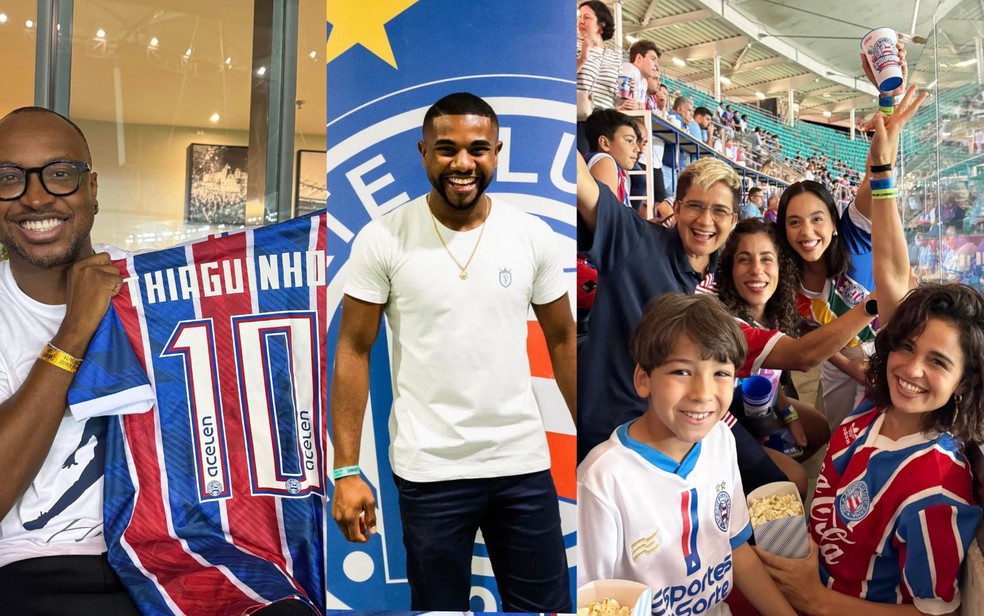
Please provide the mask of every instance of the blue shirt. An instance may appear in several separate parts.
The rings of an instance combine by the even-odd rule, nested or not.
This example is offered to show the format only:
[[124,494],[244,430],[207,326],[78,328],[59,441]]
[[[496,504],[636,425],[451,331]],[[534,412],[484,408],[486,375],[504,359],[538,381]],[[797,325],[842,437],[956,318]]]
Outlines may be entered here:
[[740,209],[740,219],[743,220],[747,218],[762,218],[762,213],[754,203],[746,200],[742,205]]
[[[606,186],[599,183],[600,194],[597,209],[597,223],[593,234],[580,226],[578,230],[578,249],[589,253],[589,260],[598,267],[599,282],[589,322],[589,338],[578,359],[578,417],[577,434],[579,459],[583,458],[591,448],[607,439],[616,427],[642,414],[648,403],[637,395],[632,381],[634,365],[629,349],[629,338],[648,301],[666,292],[693,294],[704,273],[695,272],[685,253],[679,231],[643,220],[637,213],[621,204]],[[717,252],[710,257],[708,272],[717,268]]]

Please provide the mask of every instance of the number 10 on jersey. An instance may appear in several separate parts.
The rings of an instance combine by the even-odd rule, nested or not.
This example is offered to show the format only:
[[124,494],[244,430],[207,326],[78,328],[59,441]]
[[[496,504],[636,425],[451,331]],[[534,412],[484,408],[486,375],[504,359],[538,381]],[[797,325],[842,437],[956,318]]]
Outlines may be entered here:
[[[285,497],[301,497],[313,493],[323,494],[320,378],[316,313],[307,310],[231,317],[233,348],[251,493]],[[187,396],[198,477],[199,498],[204,501],[231,497],[232,491],[227,444],[221,398],[213,319],[199,319],[179,322],[160,356],[177,356],[183,358]]]

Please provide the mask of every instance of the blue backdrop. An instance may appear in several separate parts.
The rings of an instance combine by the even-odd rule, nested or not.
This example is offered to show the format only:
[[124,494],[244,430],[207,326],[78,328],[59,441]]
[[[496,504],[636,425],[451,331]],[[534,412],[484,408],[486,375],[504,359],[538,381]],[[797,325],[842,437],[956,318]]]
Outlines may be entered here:
[[[518,2],[483,0],[380,0],[376,1],[330,0],[327,4],[327,143],[329,314],[334,313],[328,332],[329,350],[336,346],[340,304],[351,242],[363,224],[430,190],[417,149],[423,115],[430,105],[446,94],[465,90],[485,98],[499,114],[503,146],[496,177],[488,190],[544,219],[569,245],[570,296],[574,297],[575,209],[574,6],[565,0]],[[382,335],[372,355],[370,398],[360,464],[378,497],[379,534],[366,544],[348,544],[333,523],[328,528],[327,583],[329,607],[375,610],[409,608],[409,598],[396,492],[389,463],[387,422],[392,398],[386,337]],[[558,486],[573,592],[576,532],[574,473],[574,426],[552,380],[534,372],[534,386],[550,441],[554,476]],[[472,610],[498,611],[500,604],[484,545],[478,541],[474,552]]]

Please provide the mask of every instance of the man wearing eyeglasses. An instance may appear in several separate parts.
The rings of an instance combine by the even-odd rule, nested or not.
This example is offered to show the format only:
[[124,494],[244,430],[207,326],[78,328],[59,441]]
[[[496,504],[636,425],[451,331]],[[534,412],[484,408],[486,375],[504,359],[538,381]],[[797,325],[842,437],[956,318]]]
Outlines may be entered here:
[[81,130],[69,120],[46,109],[32,107],[15,110],[0,120],[0,240],[8,251],[9,260],[0,264],[0,334],[5,346],[0,361],[0,511],[0,613],[99,614],[134,614],[138,613],[105,558],[102,500],[105,417],[77,423],[66,411],[67,393],[94,331],[123,283],[108,254],[95,252],[89,235],[98,209],[96,173],[91,170],[91,155]]
[[679,190],[673,208],[678,222],[675,228],[668,228],[645,221],[631,210],[615,208],[612,193],[594,181],[579,160],[577,192],[579,250],[587,252],[598,267],[599,283],[589,323],[588,341],[579,353],[578,376],[578,456],[580,460],[596,445],[609,437],[615,427],[643,413],[647,402],[636,394],[632,379],[634,365],[629,352],[629,338],[647,303],[663,293],[674,291],[686,293],[713,292],[713,275],[717,265],[717,251],[724,243],[737,221],[737,208],[742,189],[738,176],[726,163],[707,156],[688,166],[679,177]]

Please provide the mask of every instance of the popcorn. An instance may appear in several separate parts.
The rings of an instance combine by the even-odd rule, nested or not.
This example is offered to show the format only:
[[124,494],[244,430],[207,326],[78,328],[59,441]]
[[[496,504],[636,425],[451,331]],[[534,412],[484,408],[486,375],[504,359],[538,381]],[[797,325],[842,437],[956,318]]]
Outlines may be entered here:
[[774,495],[749,502],[749,512],[753,528],[756,528],[767,522],[783,518],[804,515],[804,509],[798,497],[791,494]]
[[652,616],[652,590],[644,584],[630,580],[614,579],[590,581],[577,589],[577,616]]
[[774,482],[759,487],[747,495],[749,514],[757,546],[765,551],[788,558],[805,558],[809,553],[809,544],[806,519],[797,488],[792,482]]
[[587,606],[578,608],[577,612],[577,616],[630,616],[632,609],[627,606],[621,606],[617,600],[608,598],[604,598],[601,602],[590,602]]

